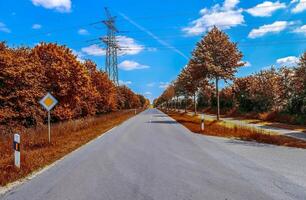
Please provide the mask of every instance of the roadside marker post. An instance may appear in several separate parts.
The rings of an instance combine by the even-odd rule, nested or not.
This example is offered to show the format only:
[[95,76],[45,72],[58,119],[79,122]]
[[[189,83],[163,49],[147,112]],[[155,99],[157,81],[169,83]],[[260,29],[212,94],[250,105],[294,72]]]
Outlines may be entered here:
[[204,114],[202,114],[201,117],[201,129],[203,132],[204,128]]
[[20,168],[20,135],[18,134],[14,134],[13,148],[14,150],[14,163],[16,167]]
[[58,102],[50,93],[47,93],[39,102],[48,112],[48,138],[50,144],[51,141],[51,116],[50,112],[55,106]]

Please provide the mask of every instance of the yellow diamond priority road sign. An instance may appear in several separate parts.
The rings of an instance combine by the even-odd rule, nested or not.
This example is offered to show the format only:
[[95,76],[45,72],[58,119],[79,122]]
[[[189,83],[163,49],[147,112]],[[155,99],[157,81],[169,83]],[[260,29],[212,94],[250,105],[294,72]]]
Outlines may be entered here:
[[48,93],[38,102],[48,111],[52,110],[54,107],[58,102],[50,93]]

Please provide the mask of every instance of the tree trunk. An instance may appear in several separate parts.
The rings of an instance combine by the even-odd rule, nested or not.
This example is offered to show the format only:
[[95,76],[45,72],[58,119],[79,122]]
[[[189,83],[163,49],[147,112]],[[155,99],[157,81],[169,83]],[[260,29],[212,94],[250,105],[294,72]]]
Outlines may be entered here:
[[176,98],[176,110],[179,111],[179,104],[178,95]]
[[187,100],[188,102],[187,96],[185,96],[185,114],[187,111]]
[[180,107],[179,105],[180,109],[182,109],[182,99],[180,99],[180,105],[179,103]]
[[219,79],[220,78],[216,77],[216,89],[217,103],[217,120],[220,120],[220,105],[219,96],[218,83]]
[[194,113],[196,116],[197,112],[197,108],[196,105],[197,107],[196,96],[196,92],[194,92]]

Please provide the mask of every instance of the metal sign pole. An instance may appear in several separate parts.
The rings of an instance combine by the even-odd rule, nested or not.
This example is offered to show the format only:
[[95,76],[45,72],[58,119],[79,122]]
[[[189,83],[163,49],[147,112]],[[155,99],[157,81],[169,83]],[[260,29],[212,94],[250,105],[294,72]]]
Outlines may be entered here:
[[50,93],[47,93],[39,102],[48,112],[48,140],[50,144],[51,141],[51,118],[50,113],[51,111],[58,102]]
[[50,120],[51,116],[50,115],[50,111],[48,111],[48,134],[49,144],[51,141],[51,125]]

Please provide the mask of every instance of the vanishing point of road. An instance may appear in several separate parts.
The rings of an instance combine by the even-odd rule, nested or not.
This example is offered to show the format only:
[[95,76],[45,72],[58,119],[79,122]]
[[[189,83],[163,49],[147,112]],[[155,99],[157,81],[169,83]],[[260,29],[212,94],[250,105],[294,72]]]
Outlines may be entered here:
[[155,109],[149,109],[141,113],[76,151],[70,154],[56,164],[30,180],[26,181],[0,197],[1,200],[117,200],[251,200],[276,200],[306,199],[306,150],[284,147],[212,137],[194,134],[163,113]]

